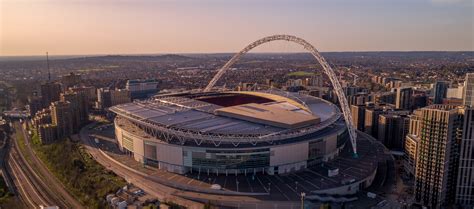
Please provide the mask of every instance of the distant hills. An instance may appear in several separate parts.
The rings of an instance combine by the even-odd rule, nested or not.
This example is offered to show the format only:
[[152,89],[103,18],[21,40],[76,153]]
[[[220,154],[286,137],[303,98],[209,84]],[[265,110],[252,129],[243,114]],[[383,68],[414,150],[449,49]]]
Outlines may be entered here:
[[[77,60],[92,61],[182,61],[207,58],[227,58],[232,56],[236,53],[190,53],[186,54],[168,54],[146,55],[67,55],[50,56],[50,60],[69,60],[73,61]],[[413,51],[402,52],[396,51],[382,51],[378,52],[322,52],[321,54],[326,57],[339,58],[350,58],[371,57],[376,58],[389,57],[398,58],[402,57],[421,58],[451,58],[455,57],[459,58],[474,57],[474,51]],[[249,52],[245,57],[262,58],[280,57],[303,59],[311,57],[309,53],[302,52],[300,53],[255,53]],[[0,62],[5,61],[37,61],[44,60],[46,56],[0,56]]]

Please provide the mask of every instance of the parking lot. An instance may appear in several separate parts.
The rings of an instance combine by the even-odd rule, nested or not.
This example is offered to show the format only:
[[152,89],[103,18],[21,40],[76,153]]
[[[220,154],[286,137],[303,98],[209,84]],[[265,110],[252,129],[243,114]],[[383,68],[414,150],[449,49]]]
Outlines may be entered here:
[[[164,180],[174,185],[190,189],[203,190],[201,189],[210,190],[212,184],[218,184],[223,190],[248,194],[260,195],[259,198],[266,199],[288,201],[298,201],[300,198],[300,193],[304,192],[309,195],[314,191],[343,186],[345,181],[349,179],[353,181],[358,181],[363,179],[375,171],[379,162],[389,158],[384,153],[383,147],[361,136],[358,142],[359,158],[353,158],[350,145],[346,146],[337,159],[321,165],[317,165],[303,170],[303,171],[282,175],[268,175],[261,172],[242,174],[237,175],[233,174],[216,174],[211,172],[208,176],[207,170],[189,172],[184,175],[177,174],[165,171],[149,166],[144,166],[140,163],[135,161],[131,156],[120,152],[114,138],[113,126],[109,125],[102,125],[100,129],[93,130],[95,138],[98,138],[102,149],[115,159],[132,168],[148,174],[153,179]],[[333,177],[328,177],[327,172],[327,167],[332,167],[339,168],[339,174]]]

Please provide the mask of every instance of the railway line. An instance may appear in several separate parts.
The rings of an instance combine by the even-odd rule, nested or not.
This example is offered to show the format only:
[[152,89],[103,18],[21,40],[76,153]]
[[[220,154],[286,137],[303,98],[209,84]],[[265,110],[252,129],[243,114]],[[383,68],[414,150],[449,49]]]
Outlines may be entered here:
[[20,150],[19,146],[20,146],[18,139],[12,140],[11,147],[9,154],[8,165],[8,170],[12,177],[21,199],[31,208],[39,208],[40,205],[48,206],[49,205],[55,205],[61,208],[84,208],[73,197],[68,194],[59,181],[49,171],[41,160],[35,154],[31,147],[29,136],[19,123],[15,123],[14,126],[15,130],[24,138],[24,149]]

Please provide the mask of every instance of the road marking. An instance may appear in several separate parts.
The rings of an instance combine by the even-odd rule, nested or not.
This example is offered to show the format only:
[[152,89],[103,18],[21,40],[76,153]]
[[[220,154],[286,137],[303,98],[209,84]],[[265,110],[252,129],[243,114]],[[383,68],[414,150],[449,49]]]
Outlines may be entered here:
[[253,193],[253,189],[252,186],[249,181],[247,177],[245,177],[246,180],[249,185],[249,187],[252,193]]
[[290,200],[290,198],[279,188],[277,184],[276,184],[269,178],[265,176],[262,177],[264,177],[271,182],[271,186],[269,187],[273,186],[276,187],[277,190],[288,200]]
[[189,178],[191,179],[186,183],[189,184],[191,183],[195,180],[193,178]]
[[260,177],[259,179],[257,175],[256,177],[257,179],[260,184],[268,194],[269,191],[268,190],[263,184],[260,179]]

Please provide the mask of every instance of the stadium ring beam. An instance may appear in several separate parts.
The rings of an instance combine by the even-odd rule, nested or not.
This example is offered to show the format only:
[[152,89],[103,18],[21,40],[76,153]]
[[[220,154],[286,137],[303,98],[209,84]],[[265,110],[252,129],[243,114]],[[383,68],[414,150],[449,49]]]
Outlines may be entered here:
[[291,35],[271,35],[273,36],[268,36],[255,41],[248,45],[243,49],[233,56],[223,67],[219,69],[217,73],[209,83],[204,90],[204,92],[209,92],[228,69],[236,62],[245,54],[254,48],[268,42],[277,41],[287,41],[295,43],[300,45],[304,47],[304,49],[308,50],[323,68],[324,73],[328,76],[336,92],[344,116],[345,122],[348,128],[351,142],[353,150],[354,157],[357,157],[357,145],[356,141],[357,137],[352,120],[352,116],[350,110],[347,100],[341,85],[337,78],[337,77],[332,68],[324,58],[312,44],[301,38]]

